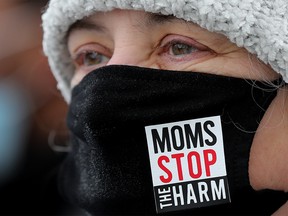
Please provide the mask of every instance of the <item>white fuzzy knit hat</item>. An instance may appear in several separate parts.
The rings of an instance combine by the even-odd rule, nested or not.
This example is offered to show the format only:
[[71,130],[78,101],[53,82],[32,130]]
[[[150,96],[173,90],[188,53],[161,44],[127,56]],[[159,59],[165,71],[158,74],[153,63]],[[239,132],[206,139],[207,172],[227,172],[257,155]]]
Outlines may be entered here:
[[226,36],[240,47],[244,47],[250,52],[257,55],[262,61],[271,65],[274,70],[282,75],[285,82],[288,82],[288,0],[50,0],[49,6],[42,17],[43,23],[44,37],[43,41],[44,51],[48,58],[51,69],[58,83],[58,87],[69,104],[71,95],[70,82],[75,68],[71,62],[67,47],[66,35],[70,26],[77,21],[98,11],[109,11],[116,8],[123,9],[143,10],[147,12],[159,13],[165,15],[173,15],[184,20],[191,21],[210,31],[220,33]]

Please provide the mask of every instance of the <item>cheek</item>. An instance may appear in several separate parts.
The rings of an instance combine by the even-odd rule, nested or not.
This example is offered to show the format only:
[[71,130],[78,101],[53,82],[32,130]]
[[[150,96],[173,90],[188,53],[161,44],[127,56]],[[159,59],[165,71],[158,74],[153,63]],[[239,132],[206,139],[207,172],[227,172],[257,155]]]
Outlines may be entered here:
[[70,82],[70,84],[72,88],[74,87],[81,82],[81,80],[90,72],[97,68],[93,68],[92,66],[91,70],[76,70]]
[[209,64],[205,65],[206,71],[213,71],[218,74],[228,76],[247,79],[264,80],[272,80],[277,78],[279,76],[271,68],[262,62],[256,57],[251,55],[246,52],[238,51],[240,52],[236,52],[230,53],[223,55],[219,55],[215,58],[211,60]]
[[[176,58],[166,55],[160,56],[156,59],[157,65],[158,65],[160,69],[168,70],[185,71],[209,72],[213,73],[213,67],[211,67],[211,61],[216,58],[216,54],[208,51],[203,51],[196,54],[196,55],[180,57]],[[206,67],[209,66],[208,68]]]
[[271,80],[277,78],[278,74],[263,63],[259,62],[259,61],[256,57],[252,57],[246,52],[238,51],[224,54],[209,53],[205,55],[198,59],[192,59],[172,60],[168,58],[160,58],[157,62],[160,69],[172,70],[181,71],[200,72],[221,75],[242,78],[261,80]]
[[76,73],[75,73],[71,80],[71,84],[70,82],[72,88],[76,86],[76,85],[80,83],[80,82],[84,77],[85,75],[84,74]]

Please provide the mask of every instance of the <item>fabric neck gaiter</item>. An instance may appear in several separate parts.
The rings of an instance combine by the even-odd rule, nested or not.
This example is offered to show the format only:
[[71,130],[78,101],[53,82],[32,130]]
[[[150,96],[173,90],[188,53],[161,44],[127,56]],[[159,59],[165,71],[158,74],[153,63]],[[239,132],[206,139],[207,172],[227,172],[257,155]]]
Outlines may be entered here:
[[[234,212],[270,213],[278,208],[282,200],[274,199],[275,205],[270,203],[274,195],[272,191],[255,192],[249,185],[248,164],[250,149],[255,132],[266,110],[277,93],[277,88],[281,83],[281,78],[269,84],[258,81],[194,72],[168,71],[128,66],[119,66],[115,65],[101,68],[90,73],[73,89],[71,102],[67,120],[71,135],[72,150],[67,157],[62,167],[60,175],[60,188],[64,197],[93,215],[131,214],[136,215],[152,215],[157,213],[178,214],[202,214],[213,213],[230,214]],[[269,205],[265,205],[269,198]]]

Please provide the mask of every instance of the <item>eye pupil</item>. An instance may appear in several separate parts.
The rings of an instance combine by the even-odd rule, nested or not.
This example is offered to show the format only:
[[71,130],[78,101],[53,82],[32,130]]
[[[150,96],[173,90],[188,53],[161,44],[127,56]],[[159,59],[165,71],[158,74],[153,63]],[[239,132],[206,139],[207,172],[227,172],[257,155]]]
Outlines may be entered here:
[[102,62],[102,55],[99,55],[97,52],[93,51],[91,52],[89,52],[85,54],[84,61],[84,65],[88,66],[92,65],[99,64]]
[[193,47],[186,44],[176,43],[178,44],[173,44],[172,47],[172,53],[175,55],[182,55],[189,54],[194,51]]

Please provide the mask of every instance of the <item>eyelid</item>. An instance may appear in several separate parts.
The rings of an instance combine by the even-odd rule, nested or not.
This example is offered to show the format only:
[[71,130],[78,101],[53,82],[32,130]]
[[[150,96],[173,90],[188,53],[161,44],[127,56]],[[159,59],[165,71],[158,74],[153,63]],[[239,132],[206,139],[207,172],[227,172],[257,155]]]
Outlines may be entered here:
[[178,35],[171,34],[166,36],[161,40],[160,45],[159,47],[162,48],[166,46],[168,45],[166,44],[181,43],[187,44],[196,48],[203,51],[204,50],[211,50],[208,47],[198,42],[191,38],[186,36]]
[[82,54],[88,53],[89,52],[94,51],[102,55],[109,57],[112,55],[109,49],[104,46],[97,43],[89,43],[82,45],[74,50],[70,57],[74,60],[75,60]]

